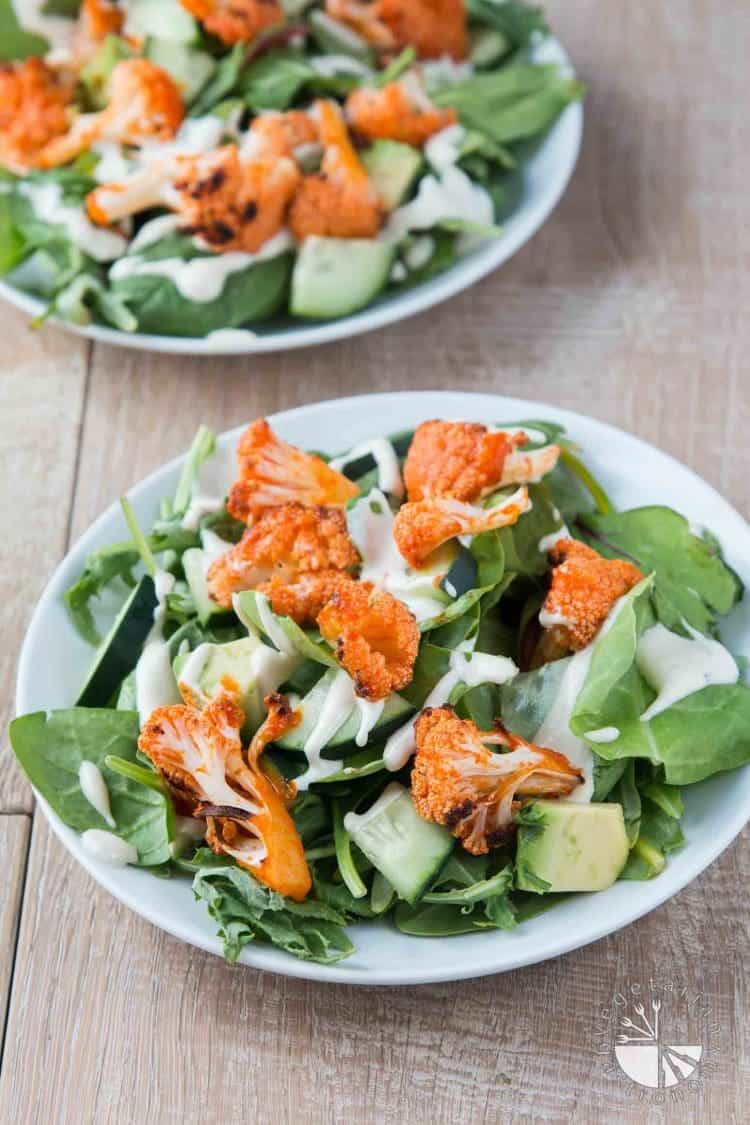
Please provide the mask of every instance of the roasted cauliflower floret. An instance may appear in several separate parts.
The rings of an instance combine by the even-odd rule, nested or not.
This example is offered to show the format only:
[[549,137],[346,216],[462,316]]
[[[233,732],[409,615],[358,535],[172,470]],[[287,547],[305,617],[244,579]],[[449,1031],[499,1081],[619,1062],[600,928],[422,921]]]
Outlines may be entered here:
[[179,0],[182,6],[203,24],[206,30],[228,45],[244,42],[252,42],[262,31],[285,23],[285,15],[282,6],[274,0]]
[[307,112],[300,110],[292,110],[285,112],[266,112],[256,117],[252,122],[243,143],[243,158],[252,159],[259,157],[293,157],[296,150],[302,146],[316,143],[318,139],[316,126]]
[[304,627],[311,627],[316,624],[318,615],[341,585],[355,580],[345,571],[333,569],[300,573],[291,583],[276,575],[257,588],[267,596],[274,613],[292,618],[296,623]]
[[644,576],[637,566],[626,560],[604,558],[584,543],[571,539],[562,539],[549,552],[553,567],[550,587],[540,613],[540,623],[547,632],[542,642],[543,654],[547,659],[584,648],[593,640],[616,601],[636,585]]
[[438,58],[447,55],[455,59],[465,58],[467,46],[465,0],[376,0],[380,19],[390,30],[398,48],[403,48],[413,44],[419,58]]
[[267,886],[298,901],[304,899],[312,883],[299,836],[286,806],[289,793],[262,770],[258,760],[268,743],[299,722],[299,713],[292,710],[284,696],[266,696],[267,718],[255,736],[244,760],[239,732],[245,717],[240,706],[227,695],[214,700],[202,711],[188,705],[174,705],[155,709],[140,733],[139,748],[147,755],[172,789],[184,799],[187,793],[193,805],[192,815],[207,818],[207,841],[215,852],[228,855]]
[[268,508],[294,502],[310,507],[318,505],[341,507],[360,493],[358,487],[341,473],[327,465],[321,458],[304,452],[278,438],[265,419],[256,419],[242,435],[238,444],[239,479],[232,487],[227,503],[228,510],[237,519],[250,522]]
[[[564,755],[529,743],[498,726],[493,731],[483,732],[471,721],[459,719],[450,707],[425,709],[414,724],[417,750],[411,777],[413,802],[421,817],[446,826],[471,854],[483,854],[508,838],[517,796],[567,796],[583,779],[581,772],[573,767]],[[488,748],[488,743],[506,748],[508,752],[496,753]]]
[[233,594],[241,590],[260,589],[268,594],[274,609],[283,603],[288,609],[299,603],[299,613],[288,613],[301,623],[312,616],[302,608],[312,606],[323,596],[327,585],[282,593],[282,587],[295,583],[305,574],[326,575],[325,582],[330,586],[330,572],[344,572],[359,564],[359,556],[348,534],[342,509],[330,507],[306,507],[298,503],[288,503],[265,511],[232,549],[214,561],[208,572],[207,580],[210,596],[225,608],[231,609]]
[[397,46],[397,41],[392,31],[380,17],[380,3],[376,0],[325,0],[325,12],[332,18],[350,27],[373,46],[382,51],[393,51]]
[[51,142],[66,133],[70,124],[69,111],[73,93],[71,80],[39,58],[29,58],[23,62],[0,64],[0,164],[20,175],[37,166],[40,155]]
[[177,85],[166,71],[146,59],[134,58],[121,61],[113,69],[109,82],[110,100],[105,109],[98,113],[81,115],[66,134],[50,141],[40,153],[37,163],[38,167],[52,167],[68,162],[95,143],[111,141],[129,145],[137,145],[146,140],[168,140],[173,138],[184,116],[182,99]]
[[462,422],[430,421],[417,426],[404,464],[404,480],[409,501],[416,501],[434,497],[449,497],[464,501],[474,501],[501,487],[538,480],[553,468],[559,456],[559,446],[549,445],[539,450],[526,452],[517,449],[528,441],[523,431],[511,434],[500,431],[490,431],[480,423]]
[[363,87],[351,92],[346,103],[346,114],[350,125],[356,133],[369,140],[388,139],[416,146],[420,146],[433,135],[456,122],[458,117],[453,109],[441,109],[431,103],[413,72],[400,79],[381,88]]
[[378,590],[369,581],[345,583],[337,587],[328,603],[318,616],[318,625],[323,636],[334,649],[338,660],[354,680],[357,695],[372,701],[384,699],[392,692],[401,690],[411,682],[420,639],[420,633],[414,616],[403,603],[389,594]]
[[404,504],[395,516],[393,527],[393,535],[399,551],[410,566],[418,568],[424,565],[432,553],[445,542],[462,535],[471,535],[515,524],[522,514],[530,510],[531,504],[526,487],[521,487],[508,498],[489,508],[484,508],[447,497],[438,497]]
[[302,177],[289,213],[289,228],[299,241],[313,235],[346,238],[373,238],[379,230],[382,217],[382,208],[376,192],[350,141],[341,111],[336,103],[331,101],[318,101],[314,106],[319,135],[324,151],[320,172]]
[[110,35],[118,35],[122,29],[125,17],[123,10],[109,0],[83,0],[79,12],[78,21],[73,38],[74,57],[78,63],[90,55],[97,45]]

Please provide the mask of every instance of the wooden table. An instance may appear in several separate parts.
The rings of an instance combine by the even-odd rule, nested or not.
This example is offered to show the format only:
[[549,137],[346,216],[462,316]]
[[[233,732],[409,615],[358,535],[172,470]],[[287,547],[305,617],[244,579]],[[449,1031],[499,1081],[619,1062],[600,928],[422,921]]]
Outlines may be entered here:
[[[3,720],[12,717],[14,671],[24,628],[48,576],[69,545],[109,503],[150,470],[185,448],[199,420],[219,429],[295,404],[377,389],[444,388],[505,392],[585,411],[641,435],[693,466],[746,514],[750,511],[750,375],[748,183],[750,179],[750,119],[747,109],[750,26],[745,0],[709,0],[551,1],[546,5],[590,89],[582,160],[562,205],[540,234],[500,272],[457,299],[394,328],[318,350],[240,360],[191,361],[89,345],[51,326],[33,333],[22,315],[2,306],[0,619]],[[6,875],[0,883],[0,1012],[6,1016],[0,1087],[0,1122],[147,1123],[318,1121],[390,1122],[613,1121],[732,1122],[746,1120],[750,1062],[746,1030],[750,849],[746,836],[679,897],[623,932],[547,964],[471,983],[369,991],[282,979],[235,967],[180,944],[116,904],[54,841],[4,743],[0,773],[0,840]],[[712,1023],[709,1074],[660,1108],[653,1093],[609,1074],[597,1043],[616,994],[650,978],[703,995]]]

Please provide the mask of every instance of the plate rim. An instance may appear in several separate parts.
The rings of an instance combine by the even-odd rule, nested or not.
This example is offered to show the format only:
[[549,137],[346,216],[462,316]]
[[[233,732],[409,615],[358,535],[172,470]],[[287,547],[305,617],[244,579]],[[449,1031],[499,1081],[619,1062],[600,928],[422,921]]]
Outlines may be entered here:
[[[523,952],[523,946],[503,951],[502,964],[492,963],[492,952],[479,967],[456,960],[455,966],[445,969],[386,968],[346,969],[347,961],[329,966],[299,960],[271,947],[251,945],[244,950],[239,963],[252,968],[315,981],[373,986],[401,986],[469,979],[506,972],[570,953],[623,929],[677,895],[717,860],[750,820],[750,799],[725,815],[721,830],[703,843],[684,872],[670,878],[667,873],[652,881],[632,884],[642,892],[634,897],[635,905],[618,911],[613,923],[603,910],[600,923],[589,928],[585,937],[558,938],[530,954]],[[466,402],[468,410],[493,400],[493,409],[515,412],[530,419],[547,415],[574,431],[575,424],[583,422],[658,455],[674,468],[700,485],[726,517],[744,526],[750,558],[750,527],[744,517],[710,484],[668,452],[610,423],[549,403],[484,392],[423,390],[354,395],[299,406],[267,416],[272,425],[281,425],[314,411],[335,411],[345,405],[369,403],[376,409],[396,399],[407,399],[434,412],[443,399]],[[179,923],[163,919],[157,910],[138,901],[136,895],[117,887],[118,868],[109,868],[90,859],[78,844],[78,834],[66,826],[34,789],[35,797],[55,835],[83,868],[117,900],[161,930],[188,944],[221,956],[218,938],[202,940]],[[74,555],[85,555],[89,543],[120,511],[115,501],[91,523],[68,550],[45,585],[28,625],[19,654],[15,703],[17,716],[32,710],[24,701],[31,692],[31,660],[35,634],[42,630],[48,606],[56,603],[63,574]],[[127,491],[134,500],[151,489],[160,475],[175,471],[185,457],[185,453],[159,466]],[[246,428],[247,423],[218,433],[221,442],[231,442]],[[413,942],[435,942],[439,939],[413,938]],[[731,774],[748,773],[748,764]],[[449,940],[457,942],[467,935],[458,935]]]
[[[543,139],[542,147],[556,134],[569,135],[556,177],[546,185],[535,205],[527,210],[523,206],[508,218],[510,230],[452,265],[449,269],[380,305],[370,306],[349,316],[308,326],[302,321],[297,325],[238,342],[209,341],[208,337],[185,337],[123,332],[103,325],[76,325],[52,315],[47,321],[81,338],[132,350],[199,357],[246,356],[284,352],[349,339],[409,318],[436,306],[469,288],[505,263],[538,232],[556,208],[569,184],[578,161],[583,137],[584,111],[582,100],[567,105]],[[0,298],[34,318],[41,316],[48,305],[44,300],[27,293],[0,279]],[[571,68],[567,50],[556,36],[549,36],[538,45],[550,59]]]

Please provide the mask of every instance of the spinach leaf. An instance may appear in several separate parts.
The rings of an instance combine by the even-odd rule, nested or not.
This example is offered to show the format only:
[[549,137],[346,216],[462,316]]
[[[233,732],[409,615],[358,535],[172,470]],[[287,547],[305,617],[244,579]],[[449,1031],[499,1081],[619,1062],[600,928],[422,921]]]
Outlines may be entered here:
[[245,62],[247,51],[247,46],[243,41],[235,45],[219,62],[211,77],[191,105],[189,116],[198,117],[208,114],[216,105],[235,92]]
[[515,525],[503,528],[496,532],[502,548],[506,572],[539,580],[548,572],[549,566],[546,554],[539,549],[539,543],[546,536],[560,528],[562,520],[556,513],[555,504],[545,483],[531,484],[528,489],[532,504],[531,510],[522,515]]
[[77,17],[81,6],[81,0],[46,0],[41,9],[44,14],[58,16],[73,19]]
[[632,849],[625,867],[619,878],[627,880],[644,880],[652,878],[663,870],[666,863],[666,854],[680,848],[685,842],[678,818],[669,815],[650,799],[644,798],[642,802],[642,812],[638,837]]
[[12,0],[0,0],[0,62],[18,60],[37,55],[44,55],[49,48],[49,44],[45,37],[33,32],[26,31],[21,27],[14,10]]
[[106,822],[82,794],[78,778],[81,760],[91,761],[99,767],[109,790],[112,814],[116,823],[114,832],[136,848],[141,866],[155,866],[169,861],[171,805],[164,793],[124,777],[106,766],[105,759],[109,756],[136,762],[138,718],[134,712],[108,709],[73,708],[66,710],[33,713],[15,719],[10,726],[10,740],[16,758],[32,784],[65,824],[79,832],[92,828],[108,829]]
[[611,791],[607,800],[621,805],[629,844],[632,849],[639,835],[642,809],[641,795],[636,784],[635,761],[632,759],[627,762],[624,770],[617,783]]
[[65,594],[64,599],[71,617],[72,622],[79,633],[89,644],[98,645],[102,639],[96,625],[89,603],[116,579],[121,579],[129,588],[135,586],[134,568],[139,560],[139,555],[133,544],[129,541],[109,545],[101,548],[89,555],[81,576]]
[[719,544],[711,535],[693,535],[687,519],[668,507],[650,506],[619,513],[601,515],[590,513],[580,517],[578,526],[587,541],[606,557],[630,558],[645,573],[655,573],[654,605],[658,619],[668,628],[680,632],[683,620],[704,633],[715,633],[717,616],[726,616],[742,595],[743,587],[739,578],[724,562]]
[[244,947],[254,941],[269,943],[301,959],[329,964],[348,956],[354,948],[343,928],[346,921],[345,916],[328,904],[311,899],[296,903],[261,885],[246,871],[231,862],[222,866],[212,865],[198,870],[193,881],[193,891],[197,899],[205,903],[210,915],[218,925],[218,933],[223,943],[224,955],[229,961],[236,961]]
[[514,0],[466,0],[467,15],[472,22],[488,25],[503,33],[515,48],[528,45],[536,32],[546,33],[548,29],[542,8]]

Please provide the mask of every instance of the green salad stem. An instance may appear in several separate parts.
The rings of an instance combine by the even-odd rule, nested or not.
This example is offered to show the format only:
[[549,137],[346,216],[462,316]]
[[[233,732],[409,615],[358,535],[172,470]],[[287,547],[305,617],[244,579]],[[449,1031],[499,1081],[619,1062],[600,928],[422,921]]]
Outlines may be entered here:
[[351,839],[343,824],[343,812],[340,800],[333,800],[333,820],[335,853],[340,874],[345,885],[353,897],[357,899],[365,897],[367,893],[367,887],[360,876],[355,865],[351,850]]
[[591,495],[600,514],[605,515],[613,513],[616,509],[605,490],[579,458],[567,447],[561,447],[560,460],[579,478]]
[[147,540],[138,523],[128,498],[123,496],[120,501],[122,510],[132,536],[133,542],[148,574],[154,577],[157,569],[153,554]]

